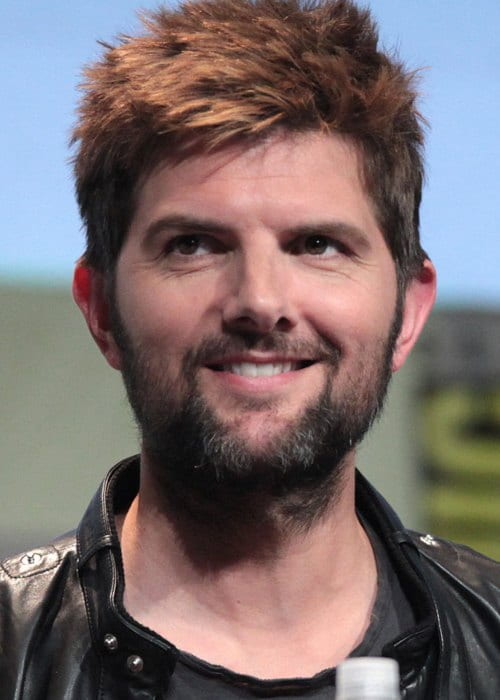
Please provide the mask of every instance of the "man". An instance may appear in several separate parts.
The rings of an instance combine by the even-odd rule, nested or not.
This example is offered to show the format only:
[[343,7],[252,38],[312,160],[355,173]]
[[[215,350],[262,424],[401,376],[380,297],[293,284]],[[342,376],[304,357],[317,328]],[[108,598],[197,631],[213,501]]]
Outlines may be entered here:
[[141,433],[141,455],[113,467],[76,531],[48,547],[4,561],[1,586],[3,698],[332,698],[337,664],[349,656],[391,656],[399,663],[403,698],[498,698],[499,565],[465,548],[405,531],[387,504],[355,470],[355,449],[381,408],[390,375],[403,365],[429,314],[435,295],[435,270],[419,244],[418,216],[422,179],[422,132],[412,77],[397,61],[380,51],[369,14],[345,0],[303,7],[295,0],[205,0],[148,15],[144,36],[125,37],[88,71],[79,122],[75,130],[77,194],[87,233],[87,249],[75,272],[74,296],[107,363],[121,372]]

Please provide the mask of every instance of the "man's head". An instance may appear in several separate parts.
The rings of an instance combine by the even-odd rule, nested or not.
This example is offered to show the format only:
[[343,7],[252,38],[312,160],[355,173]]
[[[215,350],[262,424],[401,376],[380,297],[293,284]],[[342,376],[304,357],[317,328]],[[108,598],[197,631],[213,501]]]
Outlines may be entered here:
[[304,9],[291,2],[216,2],[188,4],[177,12],[160,11],[151,20],[146,37],[125,40],[88,73],[90,80],[76,137],[81,142],[76,164],[80,202],[89,237],[85,263],[77,272],[75,293],[93,334],[110,364],[122,372],[143,436],[143,450],[163,474],[184,476],[190,484],[204,474],[282,488],[287,478],[292,490],[324,484],[367,430],[382,403],[391,371],[400,368],[417,337],[432,303],[435,275],[418,242],[418,206],[422,176],[420,153],[421,135],[409,76],[376,49],[376,37],[367,15],[345,1]]
[[349,138],[359,151],[363,181],[395,261],[401,289],[420,268],[425,255],[419,243],[418,214],[423,176],[421,120],[415,106],[414,76],[397,61],[378,49],[376,30],[368,13],[347,0],[307,3],[294,0],[205,0],[184,4],[175,10],[163,9],[145,16],[146,32],[140,37],[123,37],[116,47],[107,46],[103,59],[88,69],[78,126],[73,133],[78,150],[75,160],[78,198],[87,233],[86,263],[111,278],[133,215],[139,183],[162,158],[175,163],[193,151],[210,152],[233,143],[251,143],[268,138],[278,131],[335,133]]

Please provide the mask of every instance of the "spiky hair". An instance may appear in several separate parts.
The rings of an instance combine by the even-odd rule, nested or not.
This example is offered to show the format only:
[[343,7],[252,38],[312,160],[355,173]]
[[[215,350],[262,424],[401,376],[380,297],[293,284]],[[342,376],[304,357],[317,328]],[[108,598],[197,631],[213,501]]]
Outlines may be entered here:
[[312,3],[295,0],[200,0],[181,4],[177,9],[164,8],[142,15],[144,33],[138,36],[121,36],[115,46],[106,44],[102,60],[87,68],[78,122],[72,138],[78,149],[75,158],[77,195],[87,235],[86,262],[107,274],[112,271],[131,220],[137,182],[158,159],[177,159],[194,148],[206,153],[229,144],[266,138],[277,130],[299,132],[317,130],[349,137],[360,151],[364,183],[396,263],[399,280],[404,284],[420,267],[426,255],[420,246],[418,213],[423,175],[421,118],[417,110],[414,77],[396,58],[378,49],[378,34],[369,12],[348,0],[326,0]]

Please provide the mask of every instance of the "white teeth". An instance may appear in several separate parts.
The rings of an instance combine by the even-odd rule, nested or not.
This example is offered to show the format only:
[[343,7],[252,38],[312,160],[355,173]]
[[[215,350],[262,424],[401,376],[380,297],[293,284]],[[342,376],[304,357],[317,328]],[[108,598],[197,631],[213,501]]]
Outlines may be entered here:
[[247,377],[272,376],[290,371],[294,368],[296,368],[296,363],[289,362],[281,363],[272,363],[260,364],[245,362],[236,364],[224,365],[222,370]]

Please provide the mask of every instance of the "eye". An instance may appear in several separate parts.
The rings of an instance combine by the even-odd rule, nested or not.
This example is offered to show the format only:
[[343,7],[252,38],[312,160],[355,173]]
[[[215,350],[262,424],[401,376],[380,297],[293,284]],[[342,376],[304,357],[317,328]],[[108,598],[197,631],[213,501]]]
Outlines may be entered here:
[[293,247],[293,252],[298,255],[303,254],[315,256],[330,257],[345,252],[345,247],[338,241],[325,235],[319,234],[311,234],[300,238]]
[[216,251],[216,246],[214,241],[209,237],[205,235],[193,234],[184,234],[176,237],[169,242],[166,252],[177,254],[181,256],[199,256],[209,254]]
[[304,242],[304,246],[305,252],[315,255],[321,255],[331,248],[331,241],[324,236],[315,235],[307,237]]

